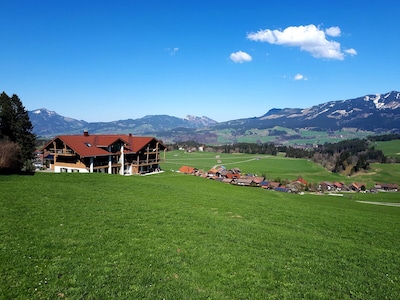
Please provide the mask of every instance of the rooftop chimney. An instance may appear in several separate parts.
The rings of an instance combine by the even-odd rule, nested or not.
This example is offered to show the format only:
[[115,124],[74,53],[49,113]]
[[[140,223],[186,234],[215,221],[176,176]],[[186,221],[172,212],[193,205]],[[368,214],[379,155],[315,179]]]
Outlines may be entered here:
[[83,135],[85,136],[89,136],[89,134],[88,130],[84,130]]

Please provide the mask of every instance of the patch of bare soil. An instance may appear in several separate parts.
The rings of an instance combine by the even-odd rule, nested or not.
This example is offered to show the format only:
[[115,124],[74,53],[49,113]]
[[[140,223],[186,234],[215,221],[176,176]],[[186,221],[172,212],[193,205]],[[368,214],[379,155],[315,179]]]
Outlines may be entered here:
[[378,202],[362,201],[356,201],[356,202],[369,204],[380,205],[387,206],[400,207],[400,203],[384,202]]

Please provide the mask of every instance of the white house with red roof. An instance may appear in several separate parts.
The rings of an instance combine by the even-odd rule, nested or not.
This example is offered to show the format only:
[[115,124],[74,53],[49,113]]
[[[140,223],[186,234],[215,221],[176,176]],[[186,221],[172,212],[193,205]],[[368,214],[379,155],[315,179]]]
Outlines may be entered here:
[[166,147],[162,142],[153,137],[146,137],[121,134],[109,135],[92,135],[85,131],[82,135],[61,135],[56,137],[48,143],[42,148],[44,160],[54,172],[80,172],[91,173],[95,172],[124,175],[149,173],[160,169],[159,163],[163,159],[165,160]]

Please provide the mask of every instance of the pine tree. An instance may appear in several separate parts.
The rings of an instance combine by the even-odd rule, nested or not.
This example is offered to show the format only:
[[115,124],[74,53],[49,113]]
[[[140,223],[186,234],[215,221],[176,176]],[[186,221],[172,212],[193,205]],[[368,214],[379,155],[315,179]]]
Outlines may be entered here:
[[33,159],[35,148],[36,137],[32,132],[33,128],[28,113],[17,95],[10,97],[4,92],[0,96],[0,142],[12,142],[18,145],[20,150],[18,154],[21,168],[23,167],[29,171],[31,166],[30,160]]
[[21,153],[23,162],[27,162],[29,160],[33,159],[34,155],[35,148],[36,136],[32,133],[33,127],[29,117],[28,113],[17,95],[14,94],[11,98],[15,111],[15,124],[14,129],[15,131],[16,141],[21,148]]
[[0,95],[0,139],[3,140],[10,140],[14,142],[15,142],[15,139],[13,135],[13,131],[12,124],[14,123],[13,116],[14,116],[12,104],[10,97],[4,92]]

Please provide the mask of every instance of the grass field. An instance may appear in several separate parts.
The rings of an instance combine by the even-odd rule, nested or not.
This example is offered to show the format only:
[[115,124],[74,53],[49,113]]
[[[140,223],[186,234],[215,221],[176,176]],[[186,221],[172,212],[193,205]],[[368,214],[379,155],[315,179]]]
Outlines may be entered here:
[[[269,191],[258,188],[239,187],[172,172],[164,165],[165,173],[149,176],[124,176],[101,174],[59,174],[39,173],[33,176],[0,176],[0,270],[0,299],[300,299],[398,299],[400,294],[400,208],[363,204],[354,200],[368,200],[392,201],[394,193],[354,194],[354,198],[310,195],[294,195]],[[209,158],[198,157],[198,166],[206,167]],[[242,167],[254,171],[252,165]],[[228,157],[220,157],[228,164]]]
[[383,151],[386,156],[399,158],[400,160],[400,140],[393,140],[391,141],[379,141],[374,143],[376,148]]
[[218,164],[223,165],[228,169],[236,167],[241,169],[242,173],[248,173],[260,175],[265,175],[269,180],[282,179],[295,180],[299,175],[310,183],[316,183],[324,181],[335,181],[347,183],[358,182],[366,183],[368,188],[372,188],[376,182],[385,183],[400,183],[400,164],[371,164],[370,172],[361,173],[351,176],[346,176],[335,173],[329,172],[321,166],[314,163],[310,160],[304,159],[297,159],[287,158],[280,156],[253,155],[247,154],[220,154],[209,152],[195,152],[173,151],[167,153],[167,159],[165,164],[163,164],[163,168],[167,170],[177,170],[183,165],[188,165],[199,169],[208,170]]
[[[210,131],[219,137],[216,144],[229,144],[233,141],[240,143],[255,143],[260,142],[264,143],[273,142],[282,137],[281,135],[269,135],[271,131],[276,130],[286,132],[287,136],[292,136],[292,138],[286,140],[284,144],[291,145],[321,144],[328,143],[334,143],[345,140],[359,138],[357,139],[362,139],[374,133],[370,132],[351,130],[352,129],[332,132],[308,130],[308,129],[295,130],[278,126],[267,129],[260,129],[254,128],[238,133],[236,129],[232,128],[228,129]],[[293,135],[301,135],[298,139],[293,139]],[[168,141],[172,143],[172,140]]]

